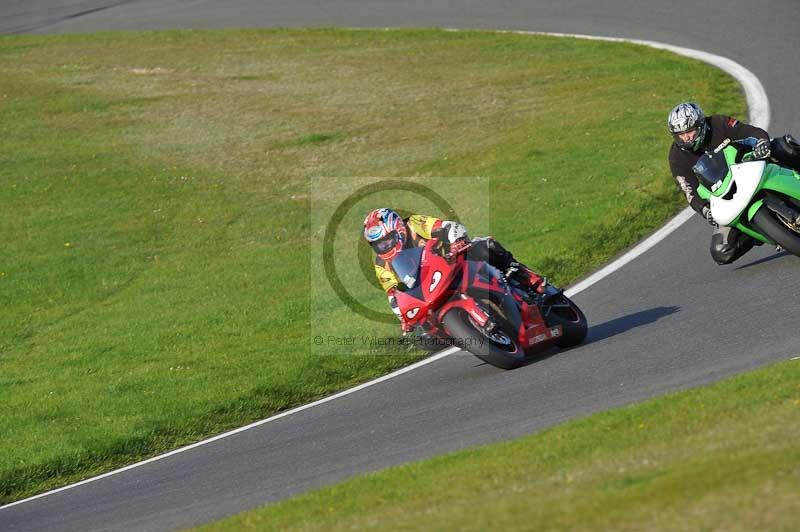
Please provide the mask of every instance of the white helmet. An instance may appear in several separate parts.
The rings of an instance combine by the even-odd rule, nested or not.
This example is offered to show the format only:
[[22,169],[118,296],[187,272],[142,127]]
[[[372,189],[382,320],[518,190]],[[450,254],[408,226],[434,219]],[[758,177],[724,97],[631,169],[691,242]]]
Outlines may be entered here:
[[[704,145],[709,132],[709,127],[702,109],[695,103],[686,102],[680,104],[673,108],[668,117],[668,127],[674,139],[674,142],[682,149],[697,152]],[[697,134],[695,138],[689,141],[682,141],[678,135],[692,130],[697,128]]]

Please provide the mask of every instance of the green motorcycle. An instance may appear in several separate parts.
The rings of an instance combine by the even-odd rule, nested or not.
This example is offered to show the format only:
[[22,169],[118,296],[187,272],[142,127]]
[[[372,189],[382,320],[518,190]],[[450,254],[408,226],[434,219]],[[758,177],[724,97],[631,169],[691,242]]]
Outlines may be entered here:
[[734,228],[763,243],[777,245],[800,257],[800,143],[788,135],[771,140],[771,158],[767,160],[755,160],[751,152],[757,139],[751,138],[735,141],[727,139],[712,151],[704,154],[693,168],[699,180],[698,193],[700,197],[709,201],[712,216],[718,224]]

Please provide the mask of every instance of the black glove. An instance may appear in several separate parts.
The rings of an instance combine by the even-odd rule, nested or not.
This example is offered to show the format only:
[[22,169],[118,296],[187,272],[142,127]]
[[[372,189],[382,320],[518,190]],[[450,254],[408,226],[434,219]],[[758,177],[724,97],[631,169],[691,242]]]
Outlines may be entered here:
[[702,213],[706,220],[709,224],[715,227],[719,227],[718,223],[715,221],[713,217],[709,206],[704,206],[702,210]]
[[753,149],[752,152],[755,159],[765,159],[769,157],[771,152],[770,147],[770,141],[766,139],[759,139]]

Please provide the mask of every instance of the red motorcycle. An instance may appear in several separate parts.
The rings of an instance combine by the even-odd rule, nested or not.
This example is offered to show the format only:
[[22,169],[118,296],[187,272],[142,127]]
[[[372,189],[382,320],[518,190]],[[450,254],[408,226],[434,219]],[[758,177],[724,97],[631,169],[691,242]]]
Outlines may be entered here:
[[399,309],[410,325],[414,325],[426,341],[434,340],[433,345],[456,345],[492,365],[504,369],[513,369],[526,363],[532,355],[555,346],[570,347],[582,343],[587,333],[587,321],[582,311],[561,290],[542,279],[536,287],[523,286],[515,280],[507,280],[502,273],[487,262],[468,260],[469,243],[449,246],[446,241],[431,239],[423,246],[403,250],[392,261],[392,266],[400,282],[395,293]]

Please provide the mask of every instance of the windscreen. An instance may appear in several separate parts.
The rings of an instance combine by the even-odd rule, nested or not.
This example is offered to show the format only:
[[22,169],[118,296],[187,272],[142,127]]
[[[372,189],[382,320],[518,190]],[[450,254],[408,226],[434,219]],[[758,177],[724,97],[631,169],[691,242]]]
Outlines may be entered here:
[[400,282],[404,284],[407,289],[411,289],[415,287],[418,282],[419,272],[423,247],[414,247],[403,250],[391,260],[391,266]]
[[711,191],[715,190],[720,182],[725,178],[728,172],[729,167],[723,150],[716,153],[707,153],[700,157],[700,158],[693,168],[693,170],[702,184]]

